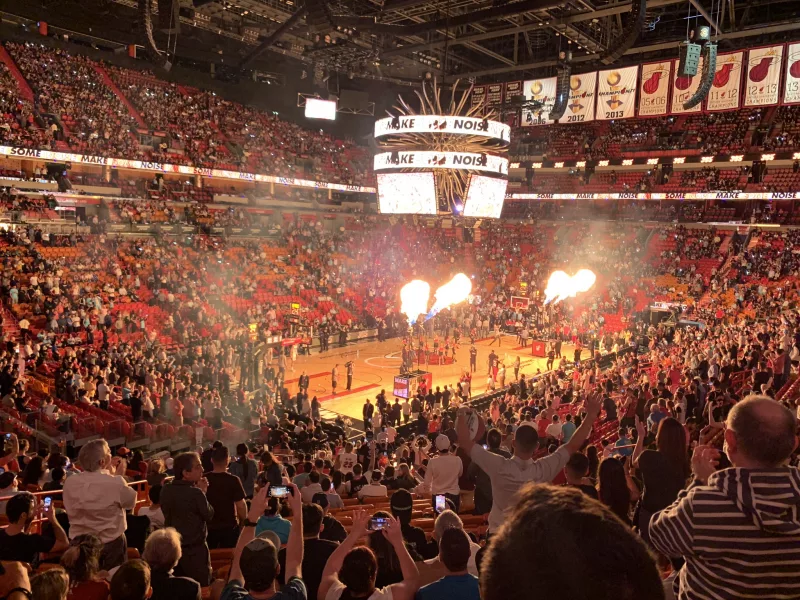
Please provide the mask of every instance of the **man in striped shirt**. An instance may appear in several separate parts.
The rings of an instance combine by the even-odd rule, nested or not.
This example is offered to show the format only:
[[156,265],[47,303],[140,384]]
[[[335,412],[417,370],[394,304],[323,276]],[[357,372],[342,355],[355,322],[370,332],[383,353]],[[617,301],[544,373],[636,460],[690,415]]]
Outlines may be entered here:
[[706,446],[697,446],[691,463],[695,481],[679,495],[675,504],[652,516],[650,524],[650,541],[657,550],[671,557],[683,557],[686,562],[675,582],[678,600],[720,600],[753,598],[800,599],[800,470],[785,465],[796,446],[795,417],[788,409],[767,396],[751,396],[731,408],[724,436],[725,450],[733,468],[715,471],[720,453]]

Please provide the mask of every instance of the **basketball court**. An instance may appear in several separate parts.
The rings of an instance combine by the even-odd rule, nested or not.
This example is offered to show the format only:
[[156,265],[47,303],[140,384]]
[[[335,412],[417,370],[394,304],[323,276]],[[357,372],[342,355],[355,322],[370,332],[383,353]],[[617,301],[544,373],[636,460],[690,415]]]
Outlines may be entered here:
[[[292,369],[287,365],[287,386],[292,395],[298,392],[298,379],[304,370],[310,378],[309,397],[317,396],[322,404],[322,418],[334,418],[334,412],[358,421],[362,418],[362,408],[367,397],[373,400],[382,389],[386,390],[388,399],[393,402],[393,388],[394,376],[400,373],[402,341],[399,337],[383,342],[374,341],[339,348],[332,345],[331,349],[321,354],[315,349],[311,356],[299,356]],[[472,377],[472,395],[477,396],[487,391],[488,357],[493,349],[506,368],[506,385],[514,380],[513,363],[518,355],[521,361],[520,374],[533,375],[539,370],[545,371],[547,358],[532,356],[530,342],[526,349],[516,344],[516,336],[504,335],[499,349],[496,341],[491,347],[492,337],[477,341],[475,345],[478,351],[475,373]],[[423,364],[418,367],[433,374],[433,386],[456,385],[462,374],[469,369],[469,338],[456,351],[456,363],[440,366]],[[349,361],[354,361],[354,371],[351,391],[346,390],[347,377],[345,365]],[[333,395],[331,372],[336,364],[339,369],[337,393]],[[563,344],[561,353],[571,360],[574,348],[572,344]]]

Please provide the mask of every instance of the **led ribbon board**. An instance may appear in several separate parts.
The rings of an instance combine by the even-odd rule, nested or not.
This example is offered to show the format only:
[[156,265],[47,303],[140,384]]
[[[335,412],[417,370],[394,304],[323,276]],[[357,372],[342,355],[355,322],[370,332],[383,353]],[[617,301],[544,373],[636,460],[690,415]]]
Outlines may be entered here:
[[375,139],[398,134],[414,133],[423,134],[438,134],[465,135],[484,137],[506,144],[510,143],[510,127],[501,122],[471,117],[439,116],[434,115],[416,115],[403,117],[379,119],[375,124],[374,135]]
[[414,151],[405,152],[385,152],[374,155],[374,171],[409,168],[428,169],[459,169],[490,172],[507,175],[509,161],[505,158],[487,154],[456,152]]

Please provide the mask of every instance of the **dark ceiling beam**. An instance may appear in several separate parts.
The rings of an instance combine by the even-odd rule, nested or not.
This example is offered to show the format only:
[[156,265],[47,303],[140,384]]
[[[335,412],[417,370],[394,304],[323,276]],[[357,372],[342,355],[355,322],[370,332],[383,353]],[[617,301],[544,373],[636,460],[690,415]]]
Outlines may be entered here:
[[[382,56],[388,57],[400,55],[415,51],[426,50],[442,47],[463,44],[513,35],[539,29],[544,26],[544,21],[525,25],[480,33],[422,44],[394,49],[383,52]],[[588,11],[558,19],[550,19],[550,27],[563,26],[578,22],[630,12],[632,4],[626,3],[595,11]],[[655,8],[684,3],[685,0],[648,0],[648,8]]]
[[238,66],[238,71],[243,71],[262,54],[270,48],[275,43],[293,26],[304,16],[306,10],[302,9],[295,12],[262,42],[247,54],[240,62]]
[[[796,30],[798,26],[797,21],[789,21],[769,26],[761,26],[742,31],[723,33],[718,36],[718,40],[728,40],[739,39],[773,33],[779,33]],[[460,74],[463,77],[478,77],[503,74],[512,72],[556,66],[560,63],[556,60],[547,60],[523,64],[513,67],[502,67],[464,73]],[[677,55],[678,40],[650,45],[631,48],[623,54],[628,55],[634,55],[672,49],[676,50],[675,58]],[[600,58],[600,54],[592,54],[573,57],[572,64],[594,61]]]
[[440,18],[419,24],[407,25],[399,25],[380,23],[373,17],[333,16],[334,24],[343,26],[354,27],[366,32],[394,35],[415,35],[439,29],[471,24],[518,14],[530,11],[551,8],[558,5],[559,0],[522,0],[520,1],[471,12],[460,15]]

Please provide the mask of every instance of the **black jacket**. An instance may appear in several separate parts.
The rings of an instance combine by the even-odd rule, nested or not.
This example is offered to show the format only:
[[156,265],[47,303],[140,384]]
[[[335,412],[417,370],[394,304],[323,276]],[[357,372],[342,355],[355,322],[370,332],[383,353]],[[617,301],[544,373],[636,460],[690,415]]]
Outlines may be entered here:
[[163,487],[161,494],[161,505],[165,520],[165,527],[173,527],[182,535],[182,543],[183,547],[205,544],[207,535],[207,524],[212,520],[214,511],[203,492],[188,481],[179,480]]

